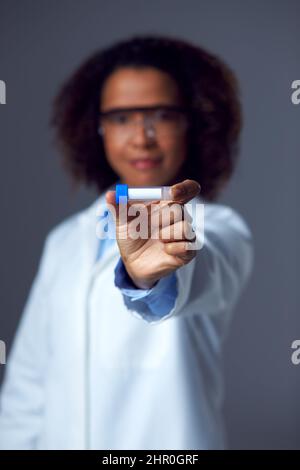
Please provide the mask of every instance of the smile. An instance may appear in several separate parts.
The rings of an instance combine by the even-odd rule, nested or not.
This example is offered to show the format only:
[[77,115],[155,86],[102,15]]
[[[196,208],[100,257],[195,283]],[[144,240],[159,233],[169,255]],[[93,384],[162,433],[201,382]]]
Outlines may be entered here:
[[162,161],[162,159],[161,158],[157,159],[153,159],[148,158],[144,159],[138,159],[130,161],[130,163],[135,169],[140,170],[146,170],[154,168],[160,165]]

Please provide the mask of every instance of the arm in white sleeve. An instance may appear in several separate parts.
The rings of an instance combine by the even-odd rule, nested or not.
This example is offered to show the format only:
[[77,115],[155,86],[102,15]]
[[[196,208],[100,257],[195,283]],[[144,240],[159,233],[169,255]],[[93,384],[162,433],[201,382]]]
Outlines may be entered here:
[[0,397],[0,449],[35,449],[37,440],[40,432],[43,413],[44,399],[44,382],[48,355],[47,308],[46,296],[47,292],[46,280],[47,272],[46,260],[47,254],[47,240],[46,240],[41,260],[26,303],[24,309],[5,368],[5,375]]

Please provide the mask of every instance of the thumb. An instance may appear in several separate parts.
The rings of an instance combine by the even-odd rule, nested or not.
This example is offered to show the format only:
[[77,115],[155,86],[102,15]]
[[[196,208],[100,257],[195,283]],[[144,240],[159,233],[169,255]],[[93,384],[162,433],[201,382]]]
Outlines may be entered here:
[[105,199],[106,197],[106,203],[112,205],[116,208],[117,205],[115,200],[116,196],[116,191],[109,190],[111,191],[107,191],[106,194]]

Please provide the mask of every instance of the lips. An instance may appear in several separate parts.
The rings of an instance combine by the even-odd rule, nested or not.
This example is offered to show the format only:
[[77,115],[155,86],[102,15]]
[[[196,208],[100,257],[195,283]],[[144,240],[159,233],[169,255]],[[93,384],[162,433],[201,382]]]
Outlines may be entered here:
[[162,158],[136,158],[138,159],[131,160],[130,163],[135,169],[140,170],[146,170],[154,168],[160,165]]

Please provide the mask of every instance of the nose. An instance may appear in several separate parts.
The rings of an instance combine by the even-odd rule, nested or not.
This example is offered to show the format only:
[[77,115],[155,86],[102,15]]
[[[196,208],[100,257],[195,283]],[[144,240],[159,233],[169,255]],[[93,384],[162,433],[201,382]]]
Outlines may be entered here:
[[133,144],[139,146],[152,146],[154,142],[155,143],[156,140],[155,131],[152,124],[151,126],[146,120],[147,119],[142,119],[135,123],[135,125],[132,131],[131,139],[130,139]]

